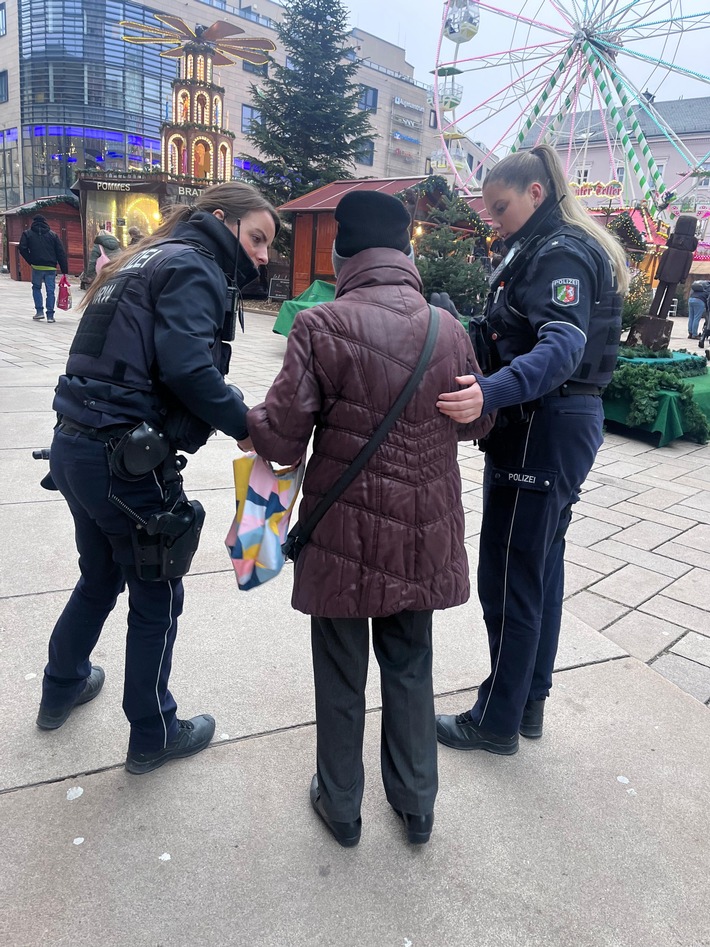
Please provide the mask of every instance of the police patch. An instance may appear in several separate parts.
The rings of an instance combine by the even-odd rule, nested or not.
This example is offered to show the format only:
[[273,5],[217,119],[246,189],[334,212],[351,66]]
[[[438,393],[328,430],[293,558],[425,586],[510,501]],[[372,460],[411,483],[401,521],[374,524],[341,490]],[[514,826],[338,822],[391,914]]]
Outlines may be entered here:
[[552,282],[552,301],[558,305],[566,307],[577,305],[579,300],[579,279],[557,279]]

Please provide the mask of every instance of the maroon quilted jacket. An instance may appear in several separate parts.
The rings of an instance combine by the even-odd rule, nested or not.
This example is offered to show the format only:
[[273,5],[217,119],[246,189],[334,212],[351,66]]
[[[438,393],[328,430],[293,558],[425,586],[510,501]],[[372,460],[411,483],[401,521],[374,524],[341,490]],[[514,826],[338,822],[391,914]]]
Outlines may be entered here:
[[[292,606],[310,615],[329,618],[386,616],[404,610],[442,609],[464,603],[470,596],[457,451],[459,437],[478,438],[489,430],[493,421],[486,417],[464,428],[442,415],[435,406],[439,393],[455,389],[454,377],[478,369],[466,331],[451,314],[440,310],[440,329],[431,361],[409,404],[369,463],[320,521],[296,565]],[[377,428],[416,366],[427,333],[429,314],[417,268],[402,252],[392,249],[367,249],[350,258],[339,274],[335,301],[298,313],[289,336],[283,366],[263,403],[248,411],[247,425],[257,453],[281,464],[292,464],[304,454],[314,429],[313,453],[305,475],[299,518],[304,522],[322,496],[328,491]]]

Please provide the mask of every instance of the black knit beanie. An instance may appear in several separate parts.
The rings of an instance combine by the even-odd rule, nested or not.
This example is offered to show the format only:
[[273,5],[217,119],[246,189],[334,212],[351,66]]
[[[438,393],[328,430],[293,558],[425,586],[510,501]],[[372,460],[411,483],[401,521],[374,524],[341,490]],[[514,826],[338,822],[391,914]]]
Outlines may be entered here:
[[403,203],[396,198],[376,191],[358,190],[347,193],[336,206],[335,217],[338,227],[335,243],[335,252],[342,257],[350,257],[368,248],[394,248],[408,255],[410,246],[410,216]]
[[47,222],[45,217],[41,214],[37,214],[33,216],[33,221],[41,222],[45,223]]

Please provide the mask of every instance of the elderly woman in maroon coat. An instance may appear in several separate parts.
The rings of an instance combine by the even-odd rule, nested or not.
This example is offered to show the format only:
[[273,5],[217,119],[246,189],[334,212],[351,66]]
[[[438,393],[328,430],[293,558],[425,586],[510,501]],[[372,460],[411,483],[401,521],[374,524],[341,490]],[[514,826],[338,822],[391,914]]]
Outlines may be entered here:
[[[360,809],[364,782],[362,755],[370,619],[372,624],[374,651],[380,667],[382,692],[381,775],[389,803],[404,821],[410,843],[429,841],[437,786],[436,743],[432,677],[432,611],[465,603],[470,594],[456,441],[484,436],[492,424],[488,417],[462,428],[436,409],[438,394],[449,390],[455,377],[477,370],[471,343],[459,321],[441,310],[438,335],[429,364],[411,400],[374,456],[321,520],[297,560],[292,605],[311,617],[317,728],[317,769],[309,793],[314,808],[342,846],[357,845],[361,831]],[[400,200],[372,191],[354,191],[342,198],[335,214],[339,226],[333,256],[337,282],[335,301],[298,313],[289,336],[283,366],[263,403],[249,411],[247,424],[256,452],[281,464],[293,464],[303,455],[314,431],[313,453],[305,475],[299,518],[303,523],[370,438],[413,373],[424,344],[430,316],[409,240],[409,215]]]

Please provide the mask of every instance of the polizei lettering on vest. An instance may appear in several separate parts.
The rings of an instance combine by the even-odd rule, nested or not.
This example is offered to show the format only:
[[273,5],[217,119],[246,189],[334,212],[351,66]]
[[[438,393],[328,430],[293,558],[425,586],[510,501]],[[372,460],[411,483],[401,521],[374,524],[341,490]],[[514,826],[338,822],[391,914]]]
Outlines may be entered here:
[[509,481],[524,483],[536,484],[536,476],[528,474],[513,473],[509,473],[508,476]]
[[130,258],[120,269],[123,270],[143,268],[152,259],[162,252],[162,247],[158,246],[159,247],[150,248],[143,251]]

